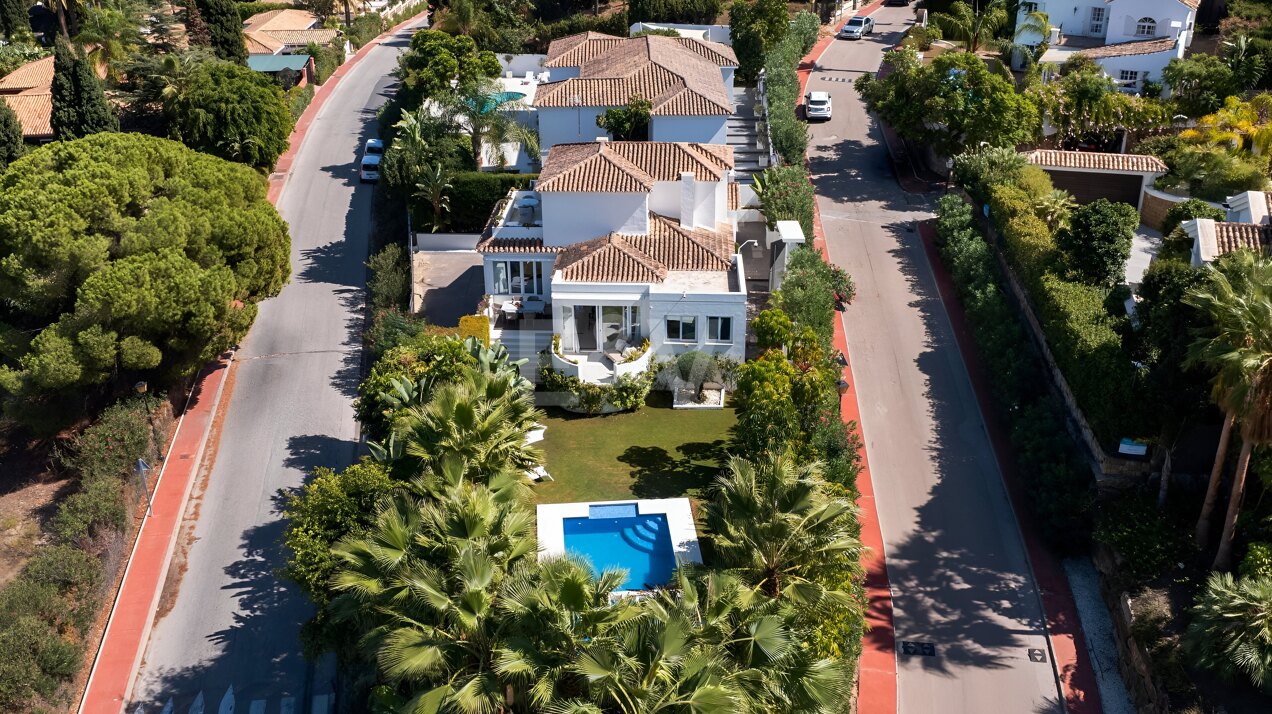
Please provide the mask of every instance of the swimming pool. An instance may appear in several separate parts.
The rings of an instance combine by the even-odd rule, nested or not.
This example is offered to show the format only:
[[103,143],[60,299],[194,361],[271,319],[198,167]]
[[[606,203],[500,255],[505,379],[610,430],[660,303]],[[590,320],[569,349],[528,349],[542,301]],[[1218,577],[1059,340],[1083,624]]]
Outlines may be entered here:
[[644,590],[667,584],[679,563],[702,563],[690,505],[687,498],[645,499],[635,501],[547,504],[537,506],[540,558],[569,554],[585,559],[598,573],[607,568],[622,568],[628,575],[617,591]]
[[588,517],[567,518],[562,521],[566,552],[586,558],[598,573],[603,569],[617,567],[627,571],[627,577],[619,590],[644,590],[666,585],[677,565],[666,514],[640,514],[636,503],[624,504],[591,505]]

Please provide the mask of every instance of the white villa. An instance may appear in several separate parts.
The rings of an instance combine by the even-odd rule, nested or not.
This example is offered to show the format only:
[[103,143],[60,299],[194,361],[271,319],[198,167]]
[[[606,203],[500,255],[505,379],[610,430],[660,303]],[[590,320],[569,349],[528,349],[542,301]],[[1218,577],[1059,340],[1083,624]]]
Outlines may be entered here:
[[551,358],[555,368],[590,382],[610,382],[619,375],[643,371],[654,354],[664,356],[693,349],[744,357],[747,286],[730,211],[737,194],[732,180],[733,152],[729,146],[684,142],[612,142],[602,138],[584,143],[559,143],[550,150],[534,189],[511,192],[497,208],[476,250],[483,254],[485,291],[490,296],[487,312],[497,337],[516,353],[527,356],[557,342]]
[[1060,64],[1079,52],[1094,60],[1127,91],[1139,92],[1145,80],[1161,81],[1163,70],[1171,59],[1182,58],[1192,39],[1195,17],[1201,0],[1039,0],[1020,3],[1017,24],[1022,23],[1029,12],[1040,11],[1047,14],[1051,27],[1048,37],[1021,35],[1020,44],[1036,46],[1046,39],[1048,46],[1040,61],[1046,64]]
[[[505,74],[500,80],[505,90],[521,100],[515,111],[519,122],[537,131],[542,157],[558,144],[588,142],[609,134],[595,122],[607,109],[625,106],[634,95],[651,101],[650,140],[726,144],[728,120],[733,111],[734,74],[738,63],[731,46],[692,37],[643,36],[627,39],[590,31],[552,41],[546,55],[520,55],[504,58]],[[524,156],[520,146],[504,145],[505,163],[523,171],[534,171],[537,157]]]
[[1272,193],[1257,191],[1249,191],[1229,197],[1223,204],[1227,214],[1225,221],[1219,222],[1206,218],[1185,221],[1179,225],[1193,241],[1191,263],[1195,268],[1211,262],[1227,253],[1243,249],[1266,252],[1272,247]]

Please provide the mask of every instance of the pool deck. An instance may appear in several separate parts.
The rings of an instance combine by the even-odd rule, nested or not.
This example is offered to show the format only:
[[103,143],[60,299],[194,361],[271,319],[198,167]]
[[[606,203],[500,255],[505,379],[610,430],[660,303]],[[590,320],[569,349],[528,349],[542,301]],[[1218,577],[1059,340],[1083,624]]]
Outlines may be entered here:
[[566,554],[564,531],[564,520],[568,518],[589,518],[591,506],[609,506],[623,504],[635,504],[640,515],[662,514],[666,518],[677,563],[702,564],[702,557],[689,498],[677,498],[542,504],[537,506],[537,530],[540,559]]

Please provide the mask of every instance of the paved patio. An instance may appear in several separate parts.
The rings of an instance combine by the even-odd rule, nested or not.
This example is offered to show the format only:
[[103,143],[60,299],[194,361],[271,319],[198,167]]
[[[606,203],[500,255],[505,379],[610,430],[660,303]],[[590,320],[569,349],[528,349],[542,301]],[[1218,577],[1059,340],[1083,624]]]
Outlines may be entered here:
[[411,305],[412,309],[422,313],[430,323],[442,326],[456,326],[461,316],[475,313],[477,305],[483,294],[482,258],[479,253],[467,251],[419,251],[412,254],[413,268],[413,279]]

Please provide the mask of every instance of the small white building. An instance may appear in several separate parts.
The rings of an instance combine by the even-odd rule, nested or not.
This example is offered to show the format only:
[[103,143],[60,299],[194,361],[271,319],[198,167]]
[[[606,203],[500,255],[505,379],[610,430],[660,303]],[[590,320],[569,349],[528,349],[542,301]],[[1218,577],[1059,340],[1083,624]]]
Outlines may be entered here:
[[1140,92],[1145,80],[1161,81],[1162,71],[1171,59],[1182,58],[1192,39],[1196,12],[1201,0],[1038,0],[1020,3],[1017,25],[1023,24],[1028,13],[1039,11],[1047,15],[1051,27],[1047,38],[1023,33],[1017,40],[1021,44],[1035,47],[1046,40],[1048,47],[1040,60],[1043,64],[1058,65],[1080,52],[1094,60],[1127,91]]
[[1206,218],[1195,219],[1183,222],[1180,226],[1193,242],[1191,262],[1195,268],[1210,263],[1227,253],[1243,249],[1267,252],[1272,245],[1272,192],[1248,191],[1227,198],[1223,205],[1227,212],[1226,220],[1221,222]]
[[746,328],[746,282],[730,216],[733,156],[731,147],[683,142],[612,142],[604,139],[585,143],[559,144],[550,151],[534,190],[512,192],[498,208],[477,248],[484,256],[484,277],[489,315],[498,337],[519,353],[542,349],[547,341],[532,333],[549,333],[556,338],[551,360],[556,368],[591,382],[609,382],[620,374],[641,372],[655,354],[664,356],[694,349],[743,358]]

